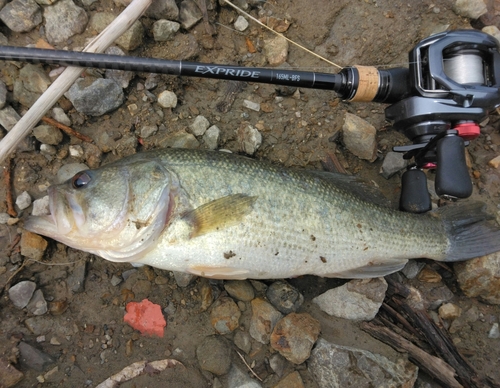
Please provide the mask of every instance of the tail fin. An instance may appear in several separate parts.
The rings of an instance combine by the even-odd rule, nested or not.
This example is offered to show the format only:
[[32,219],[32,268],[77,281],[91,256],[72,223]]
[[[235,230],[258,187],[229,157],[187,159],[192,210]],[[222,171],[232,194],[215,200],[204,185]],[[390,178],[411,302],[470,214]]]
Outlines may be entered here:
[[465,260],[474,258],[500,251],[500,228],[492,223],[488,222],[492,217],[485,213],[485,204],[475,202],[466,204],[444,206],[437,210],[442,219],[450,244],[444,261],[452,262]]

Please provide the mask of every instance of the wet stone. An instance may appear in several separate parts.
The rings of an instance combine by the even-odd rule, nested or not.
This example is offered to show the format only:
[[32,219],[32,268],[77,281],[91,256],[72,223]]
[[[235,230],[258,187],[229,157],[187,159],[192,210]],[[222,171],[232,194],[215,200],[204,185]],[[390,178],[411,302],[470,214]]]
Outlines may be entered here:
[[341,318],[356,320],[370,320],[375,317],[384,299],[387,288],[387,282],[382,277],[373,279],[353,280],[337,288],[331,289],[324,293],[313,299],[313,303],[315,303],[327,314]]
[[8,388],[14,387],[18,383],[22,380],[24,376],[23,373],[18,370],[11,364],[7,361],[0,357],[0,386]]
[[14,305],[15,306],[20,309],[26,307],[31,299],[36,288],[36,283],[29,281],[21,281],[15,285],[10,288],[8,292],[9,298]]
[[145,16],[155,19],[178,20],[179,16],[179,9],[175,1],[176,0],[156,0],[146,9]]
[[179,14],[179,21],[184,29],[188,30],[194,26],[197,22],[201,20],[203,16],[198,6],[194,0],[183,0],[180,5]]
[[280,312],[273,307],[270,303],[261,298],[257,298],[251,301],[252,311],[252,315],[250,323],[249,334],[257,341],[263,344],[268,344],[270,340],[271,334],[276,324],[283,316]]
[[0,18],[10,30],[17,32],[27,32],[31,30],[41,23],[42,23],[42,10],[34,0],[14,0],[6,5],[4,6],[0,12]]
[[289,361],[296,364],[300,364],[309,358],[311,350],[319,335],[320,331],[320,323],[315,319],[306,313],[291,313],[278,321],[272,333],[270,341],[272,348],[276,350]]
[[418,375],[418,368],[408,361],[400,360],[395,363],[380,355],[374,354],[364,350],[334,344],[319,338],[308,362],[308,368],[319,388],[365,387],[369,386],[380,387],[412,387]]
[[196,356],[201,368],[216,375],[223,375],[229,372],[231,364],[231,349],[228,342],[225,338],[215,335],[206,337],[196,350]]
[[285,281],[280,280],[275,282],[270,285],[266,292],[266,296],[273,306],[277,308],[281,313],[286,314],[297,311],[304,301],[303,295],[294,287]]
[[356,156],[362,159],[372,162],[376,159],[377,153],[376,130],[373,126],[365,120],[355,115],[346,112],[343,127],[343,140],[348,150]]
[[92,116],[100,116],[117,108],[122,105],[124,98],[123,90],[115,81],[108,79],[98,79],[88,85],[85,79],[78,79],[65,94],[65,95],[72,103],[77,111]]
[[210,315],[211,324],[219,334],[227,334],[235,330],[239,325],[239,320],[241,316],[241,313],[236,303],[231,298],[227,297],[221,297],[212,305],[212,309]]
[[227,386],[233,388],[260,388],[263,386],[255,380],[250,377],[249,375],[233,364],[231,367],[227,376]]
[[17,205],[19,209],[23,210],[27,208],[31,205],[32,201],[31,197],[28,192],[24,191],[16,198],[16,205]]
[[45,239],[38,235],[27,231],[23,231],[20,242],[21,251],[21,255],[30,258],[34,260],[41,260],[46,249],[48,245],[47,241]]
[[47,365],[51,365],[54,361],[52,357],[38,349],[30,345],[25,342],[20,342],[18,346],[20,353],[20,359],[21,363],[32,369],[39,371],[43,371]]
[[220,135],[220,130],[216,125],[212,125],[214,126],[209,127],[203,136],[203,141],[207,148],[211,150],[214,150],[218,148],[218,146]]
[[247,354],[250,352],[252,344],[251,343],[251,339],[250,335],[246,332],[242,331],[236,331],[234,335],[233,341],[236,346],[240,349]]
[[0,125],[8,131],[14,127],[16,123],[20,120],[20,116],[11,106],[7,106],[0,110]]
[[224,282],[224,287],[230,296],[240,301],[248,302],[254,299],[255,294],[252,286],[249,281],[245,280],[232,280]]
[[79,7],[71,0],[59,0],[52,5],[44,7],[45,26],[46,36],[49,43],[54,44],[61,43],[67,41],[71,36],[82,33],[84,31],[88,21],[88,17],[87,14],[83,8]]
[[198,115],[195,119],[194,121],[189,127],[193,135],[198,136],[202,136],[206,131],[210,125],[209,121],[203,116],[202,115]]
[[[105,72],[105,77],[113,80],[120,86],[125,89],[129,86],[130,81],[135,77],[135,73],[131,71],[118,70],[108,69]],[[112,46],[105,50],[105,54],[125,56],[125,53],[118,46]]]
[[264,40],[264,50],[265,56],[270,66],[279,66],[287,61],[288,53],[288,41],[284,38],[280,36],[274,36]]
[[157,21],[153,25],[153,36],[155,41],[160,42],[166,41],[173,40],[176,34],[180,28],[180,24],[176,22],[162,19]]
[[[175,108],[177,105],[177,97],[174,92],[168,91],[167,90],[162,92],[158,95],[158,104],[163,108]],[[146,82],[146,88],[148,88]]]
[[67,115],[62,108],[58,107],[54,107],[52,111],[52,117],[58,122],[67,126],[71,126],[71,120]]
[[26,307],[28,311],[32,313],[34,315],[41,315],[45,314],[48,310],[47,305],[47,303],[43,295],[43,292],[39,289],[34,292],[33,296],[30,301]]
[[41,125],[33,128],[33,134],[38,141],[45,144],[54,145],[58,145],[63,139],[63,134],[59,129],[54,127],[50,125]]

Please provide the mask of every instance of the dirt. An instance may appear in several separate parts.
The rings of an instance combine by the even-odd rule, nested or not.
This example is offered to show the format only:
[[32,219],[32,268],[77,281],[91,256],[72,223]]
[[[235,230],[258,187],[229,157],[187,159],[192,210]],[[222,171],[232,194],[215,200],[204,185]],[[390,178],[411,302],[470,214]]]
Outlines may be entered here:
[[[4,291],[0,300],[0,355],[14,362],[18,361],[16,347],[20,339],[37,346],[55,360],[45,371],[58,367],[44,384],[36,381],[44,372],[31,369],[21,362],[15,366],[24,373],[24,379],[15,387],[93,387],[132,362],[173,357],[183,362],[187,369],[166,371],[158,375],[144,375],[126,383],[121,387],[200,387],[213,385],[213,376],[200,369],[195,352],[203,338],[214,333],[207,310],[203,312],[200,279],[184,288],[178,287],[171,273],[147,267],[140,268],[118,286],[111,285],[111,278],[131,269],[130,264],[115,264],[49,240],[49,247],[40,263],[29,261],[14,252],[3,262],[6,272],[0,275],[0,287],[23,280],[33,280],[49,302],[52,312],[42,317],[49,323],[44,341],[27,328],[26,321],[33,316],[25,310],[15,308]],[[16,153],[13,160],[14,198],[26,189],[35,200],[46,194],[38,188],[53,182],[60,165],[81,160],[94,167],[134,152],[158,147],[176,132],[185,131],[197,115],[202,115],[221,129],[220,148],[240,152],[236,129],[244,122],[260,125],[263,141],[255,157],[290,166],[322,169],[320,161],[333,152],[347,170],[377,184],[392,201],[397,201],[400,190],[400,177],[385,180],[379,173],[383,157],[393,146],[407,144],[409,140],[391,128],[383,116],[386,105],[375,103],[346,103],[329,91],[300,89],[299,94],[276,85],[250,84],[237,91],[232,107],[225,114],[216,109],[228,90],[228,81],[190,78],[161,75],[154,95],[166,90],[175,91],[179,101],[177,108],[158,114],[156,105],[145,101],[139,83],[144,84],[147,74],[137,74],[125,92],[127,100],[119,109],[102,117],[87,117],[75,111],[65,98],[58,103],[66,109],[75,129],[95,140],[98,149],[66,135],[57,150],[67,150],[70,144],[81,144],[85,150],[93,149],[85,161],[66,156],[49,161],[35,149]],[[471,28],[470,21],[453,13],[451,0],[419,1],[360,0],[356,1],[293,0],[262,2],[259,8],[278,18],[290,20],[291,24],[285,36],[343,66],[357,64],[380,66],[394,65],[407,66],[409,52],[421,39],[444,29]],[[130,55],[248,66],[266,66],[262,41],[272,34],[253,23],[243,34],[228,28],[238,17],[233,9],[213,4],[208,15],[218,34],[208,37],[203,20],[189,31],[181,31],[174,41],[157,43],[148,31],[142,46]],[[455,294],[452,301],[466,311],[474,310],[478,314],[453,337],[480,375],[499,381],[500,339],[488,339],[488,331],[500,318],[500,307],[464,296],[453,275],[429,262],[429,266],[444,274],[443,281],[434,284],[413,280],[408,282],[429,296],[437,286],[447,285]],[[369,350],[394,360],[402,356],[359,329],[357,323],[328,316],[311,303],[313,298],[342,281],[307,276],[290,280],[306,297],[300,311],[309,313],[321,323],[321,336],[336,343]],[[491,114],[488,128],[468,149],[472,169],[475,173],[473,197],[486,202],[494,215],[499,204],[500,173],[487,166],[487,162],[498,153],[491,148],[492,140],[499,146],[499,119]],[[358,159],[345,148],[339,135],[345,112],[353,113],[370,122],[378,130],[379,158],[372,163]],[[123,322],[125,303],[145,298],[175,311],[167,314],[167,326],[164,338],[150,338],[140,335]],[[335,70],[332,66],[290,44],[287,63],[294,68],[328,72]],[[266,380],[264,386],[271,387],[279,381],[267,364],[271,349],[266,346],[252,354],[253,369]],[[22,46],[36,41],[42,32],[37,29],[24,35],[5,31],[10,44]],[[139,128],[148,124],[163,125],[155,135],[125,147],[124,140],[138,137]],[[70,279],[76,268],[86,263],[83,288],[77,292],[71,290]],[[106,0],[87,7],[88,14],[103,11],[119,13],[120,8]],[[317,387],[306,367],[290,365],[286,368],[299,370],[306,387]],[[245,98],[271,107],[265,111],[255,112],[241,107]],[[4,241],[12,242],[21,229],[3,226]],[[251,310],[248,303],[240,320],[241,327],[248,329]],[[89,31],[69,42],[71,48],[81,46]],[[420,386],[440,387],[422,374],[419,381]],[[0,194],[0,212],[6,212],[4,182]],[[245,38],[252,41],[258,52],[249,56]],[[115,140],[99,141],[102,132],[107,132]],[[147,31],[154,21],[142,18]],[[138,111],[131,114],[130,104],[138,105]],[[13,103],[18,113],[26,108]],[[211,286],[221,291],[221,281]],[[279,105],[275,101],[276,96],[284,97]],[[233,362],[247,369],[236,357]],[[50,344],[54,336],[60,345]],[[250,11],[257,17],[258,7]],[[20,214],[22,218],[29,213],[29,209]]]

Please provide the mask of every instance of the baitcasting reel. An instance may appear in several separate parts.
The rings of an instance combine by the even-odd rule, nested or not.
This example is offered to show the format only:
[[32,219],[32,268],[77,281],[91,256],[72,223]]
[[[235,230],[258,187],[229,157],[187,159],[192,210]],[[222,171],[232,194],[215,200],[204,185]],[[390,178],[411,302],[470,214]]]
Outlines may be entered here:
[[452,199],[465,198],[472,194],[472,184],[466,163],[465,148],[469,141],[479,135],[479,123],[486,117],[489,111],[500,105],[500,64],[499,43],[489,35],[475,30],[457,30],[434,35],[421,41],[409,54],[410,67],[379,70],[375,67],[357,66],[343,68],[338,74],[297,71],[277,68],[257,68],[211,64],[195,62],[67,51],[5,46],[0,46],[0,59],[53,64],[146,72],[273,84],[335,91],[342,98],[349,101],[381,102],[391,104],[385,111],[386,118],[393,123],[394,128],[406,135],[414,144],[401,147],[394,147],[394,151],[403,152],[405,159],[415,159],[403,176],[400,209],[409,212],[422,213],[431,209],[426,177],[422,169],[432,169],[436,171],[435,188],[439,196]]

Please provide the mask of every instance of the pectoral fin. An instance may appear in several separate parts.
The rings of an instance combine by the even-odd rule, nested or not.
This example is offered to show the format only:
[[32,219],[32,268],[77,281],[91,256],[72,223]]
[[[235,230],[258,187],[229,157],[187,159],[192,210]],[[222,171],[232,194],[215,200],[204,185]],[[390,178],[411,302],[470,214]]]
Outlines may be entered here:
[[208,233],[220,230],[240,223],[244,217],[252,211],[252,207],[258,197],[242,194],[234,194],[211,201],[191,211],[184,216],[185,220],[189,222],[192,226],[191,238],[193,238]]

